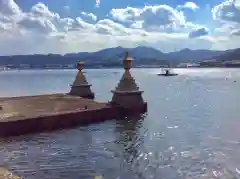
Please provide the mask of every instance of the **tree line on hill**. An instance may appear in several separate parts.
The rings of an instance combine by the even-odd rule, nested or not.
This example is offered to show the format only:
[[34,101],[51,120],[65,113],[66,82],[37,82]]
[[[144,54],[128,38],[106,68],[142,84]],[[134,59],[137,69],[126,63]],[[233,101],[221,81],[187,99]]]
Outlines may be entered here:
[[133,65],[134,67],[141,66],[149,67],[154,66],[164,66],[169,65],[174,67],[181,63],[198,63],[202,66],[215,66],[213,65],[222,66],[218,64],[225,64],[230,61],[233,62],[240,60],[240,49],[229,50],[225,51],[199,50],[195,50],[185,49],[178,51],[168,53],[164,53],[153,48],[140,46],[135,48],[127,49],[122,47],[110,48],[101,50],[97,52],[87,52],[71,53],[63,55],[55,54],[51,54],[45,55],[41,54],[27,55],[0,56],[0,66],[6,66],[10,68],[75,68],[78,61],[82,61],[86,62],[86,68],[101,68],[122,67],[122,60],[124,56],[126,51],[128,51],[130,56],[134,58]]

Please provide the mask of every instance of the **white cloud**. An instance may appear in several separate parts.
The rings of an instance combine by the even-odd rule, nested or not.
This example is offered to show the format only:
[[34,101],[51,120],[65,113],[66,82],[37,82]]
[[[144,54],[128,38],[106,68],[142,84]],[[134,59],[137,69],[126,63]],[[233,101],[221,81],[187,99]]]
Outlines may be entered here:
[[110,13],[113,18],[114,19],[121,22],[131,24],[129,25],[136,26],[136,24],[141,24],[141,28],[142,27],[147,30],[157,29],[159,28],[172,26],[173,27],[177,27],[185,24],[185,18],[182,12],[180,12],[167,5],[160,5],[156,6],[145,6],[144,8],[140,9],[141,8],[136,8],[128,7],[124,9],[112,9]]
[[38,3],[32,7],[31,12],[34,16],[49,18],[53,18],[57,15],[48,9],[50,8],[48,8],[45,4],[38,2],[40,3]]
[[72,30],[74,31],[78,30],[80,32],[87,32],[91,33],[94,29],[95,31],[95,25],[88,23],[84,21],[79,17],[76,18],[76,24],[75,22],[73,27],[72,25]]
[[93,23],[97,21],[97,17],[92,13],[90,13],[82,12],[81,15],[81,19],[82,17],[84,21],[89,23]]
[[215,29],[217,34],[219,34],[227,36],[234,34],[234,32],[235,32],[240,30],[240,24],[232,23],[223,23],[222,25],[221,23],[219,27]]
[[95,6],[96,8],[100,8],[100,0],[96,0]]
[[20,13],[21,11],[19,7],[15,2],[14,0],[0,0],[0,14],[11,15]]
[[240,0],[235,0],[235,2],[236,6],[240,6]]
[[217,29],[218,32],[225,33],[225,35],[227,35],[234,36],[239,34],[240,28],[240,4],[236,1],[232,0],[228,0],[216,6],[212,9],[212,15],[214,20],[218,22],[219,22],[219,26]]
[[69,12],[70,11],[70,7],[67,5],[66,5],[63,7],[66,12]]
[[48,20],[44,20],[36,18],[26,16],[17,23],[22,27],[23,27],[27,29],[34,30],[37,32],[48,33],[53,32],[57,32],[56,28],[52,23],[52,22]]
[[199,6],[195,5],[197,4],[193,2],[185,2],[184,5],[178,5],[177,8],[181,9],[185,9],[185,8],[194,10],[199,9]]
[[201,27],[203,28],[199,28],[189,33],[189,38],[195,38],[208,35],[209,31],[207,28]]
[[233,0],[228,0],[216,6],[212,9],[213,19],[216,20],[220,21],[224,23],[230,23],[228,22],[236,23],[240,23],[240,6],[236,5]]
[[232,36],[240,36],[240,29],[238,30],[233,30],[231,33]]
[[113,21],[108,19],[106,19],[98,21],[98,23],[96,25],[97,28],[99,25],[103,27],[111,29],[112,32],[110,33],[113,35],[127,35],[128,33],[128,32],[127,28],[120,24],[118,24],[114,22]]
[[[19,6],[12,0],[0,0],[0,33],[0,55],[9,54],[49,53],[63,53],[85,51],[94,51],[115,46],[134,47],[140,45],[145,45],[154,47],[166,52],[174,50],[176,48],[197,48],[222,49],[230,47],[238,47],[236,40],[239,40],[236,27],[232,25],[229,34],[235,35],[235,37],[231,36],[227,37],[221,34],[216,35],[212,32],[210,36],[206,27],[187,21],[183,13],[178,10],[166,5],[148,6],[141,8],[136,8],[128,7],[124,9],[112,9],[110,13],[112,18],[100,19],[99,21],[95,14],[83,12],[76,18],[63,17],[56,12],[54,12],[43,3],[38,3],[32,7],[29,12],[23,12]],[[195,38],[189,38],[189,33],[195,33]],[[213,14],[218,14],[216,9]]]

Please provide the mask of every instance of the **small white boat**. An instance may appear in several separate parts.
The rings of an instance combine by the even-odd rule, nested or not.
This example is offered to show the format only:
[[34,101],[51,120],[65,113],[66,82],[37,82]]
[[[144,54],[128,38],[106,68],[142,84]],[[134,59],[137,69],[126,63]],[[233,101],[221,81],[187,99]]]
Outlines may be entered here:
[[166,69],[162,69],[162,73],[156,74],[159,76],[177,76],[178,74],[173,72],[172,69],[168,68],[164,68]]
[[8,69],[5,67],[1,67],[0,65],[0,73],[2,71],[6,71]]

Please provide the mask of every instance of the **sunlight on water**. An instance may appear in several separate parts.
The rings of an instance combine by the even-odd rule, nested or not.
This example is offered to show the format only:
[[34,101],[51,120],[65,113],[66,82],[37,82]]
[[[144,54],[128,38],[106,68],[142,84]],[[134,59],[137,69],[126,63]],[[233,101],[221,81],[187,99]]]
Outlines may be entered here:
[[[240,69],[192,69],[173,69],[180,75],[173,77],[160,77],[155,75],[161,71],[157,69],[132,69],[132,73],[141,90],[144,90],[144,98],[148,103],[148,112],[146,116],[138,116],[119,121],[114,120],[92,125],[79,127],[69,130],[63,130],[54,132],[23,136],[0,140],[0,166],[6,168],[27,179],[40,179],[44,178],[55,179],[103,178],[134,179],[146,178],[187,179],[209,179],[213,178],[226,179],[235,179],[240,178],[240,129],[239,113],[240,89]],[[77,70],[40,70],[36,71],[30,70],[28,71],[12,71],[0,73],[0,96],[34,95],[46,93],[69,92],[69,86],[73,81]],[[92,70],[86,70],[87,79],[92,86],[98,100],[106,101],[111,99],[111,89],[114,89],[122,75],[123,69],[102,69]]]

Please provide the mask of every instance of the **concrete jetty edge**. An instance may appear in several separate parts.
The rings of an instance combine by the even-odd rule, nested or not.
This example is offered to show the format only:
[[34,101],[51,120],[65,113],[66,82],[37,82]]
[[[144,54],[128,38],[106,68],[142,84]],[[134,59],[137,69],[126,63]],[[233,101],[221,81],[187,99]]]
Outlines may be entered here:
[[[133,108],[126,108],[117,104],[107,103],[101,103],[88,99],[60,94],[53,94],[51,95],[28,96],[13,98],[3,98],[0,102],[3,104],[3,102],[8,105],[6,107],[3,105],[3,109],[0,113],[4,117],[4,108],[9,108],[13,111],[22,111],[20,114],[12,117],[7,117],[0,119],[0,137],[18,136],[24,134],[33,133],[56,130],[56,129],[71,128],[75,126],[82,125],[104,121],[106,120],[119,119],[132,115],[136,114],[143,113],[147,110],[147,104],[138,106],[134,106]],[[88,106],[88,109],[77,108],[76,106]],[[43,112],[39,113],[34,109],[42,109]],[[54,106],[61,106],[61,107],[56,108],[54,112]]]

